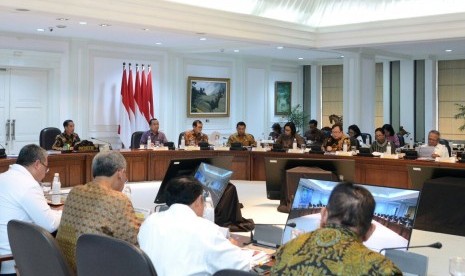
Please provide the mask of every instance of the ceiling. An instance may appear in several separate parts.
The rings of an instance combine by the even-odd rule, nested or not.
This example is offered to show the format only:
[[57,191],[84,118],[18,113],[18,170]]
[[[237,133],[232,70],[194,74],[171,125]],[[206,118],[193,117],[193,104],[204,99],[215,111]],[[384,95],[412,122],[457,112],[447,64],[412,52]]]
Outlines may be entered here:
[[[76,1],[56,0],[18,0],[14,1],[1,1],[0,6],[0,34],[18,37],[25,35],[53,39],[81,39],[138,45],[153,48],[158,48],[181,54],[193,53],[267,58],[292,61],[303,64],[342,62],[341,56],[353,53],[361,53],[373,55],[379,60],[436,58],[441,59],[465,58],[465,13],[430,15],[415,18],[377,21],[363,22],[332,26],[310,26],[301,22],[287,22],[253,14],[243,14],[191,6],[186,4],[159,0],[103,0],[99,1],[87,0]],[[256,0],[263,6],[275,4],[282,6],[284,0]],[[320,4],[326,2],[333,5],[327,11],[335,13],[335,0],[319,0]],[[297,8],[307,1],[286,1],[301,4]],[[390,0],[381,0],[385,2],[403,2]],[[406,2],[419,2],[416,0],[402,0]],[[110,24],[104,28],[99,24]],[[360,0],[347,2],[368,2]]]

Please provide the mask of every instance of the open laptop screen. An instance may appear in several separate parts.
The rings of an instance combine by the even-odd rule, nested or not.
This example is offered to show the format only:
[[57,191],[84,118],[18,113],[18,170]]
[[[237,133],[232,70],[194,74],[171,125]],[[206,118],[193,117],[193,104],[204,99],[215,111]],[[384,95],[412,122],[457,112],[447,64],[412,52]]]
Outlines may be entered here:
[[216,207],[221,198],[226,187],[229,182],[233,172],[228,170],[223,169],[206,163],[201,163],[194,175],[195,178],[201,182],[205,189],[209,191],[211,195],[214,207]]
[[[375,251],[390,247],[404,247],[408,246],[415,216],[420,192],[416,190],[403,189],[386,187],[367,185],[359,185],[364,187],[371,192],[376,202],[375,215],[372,222],[376,224],[376,229],[370,239],[364,243],[367,247]],[[327,181],[301,178],[299,182],[292,206],[288,218],[287,224],[296,223],[295,229],[286,225],[283,235],[283,244],[300,234],[313,231],[320,227],[320,214],[321,208],[326,206],[328,202],[330,193],[339,182]]]

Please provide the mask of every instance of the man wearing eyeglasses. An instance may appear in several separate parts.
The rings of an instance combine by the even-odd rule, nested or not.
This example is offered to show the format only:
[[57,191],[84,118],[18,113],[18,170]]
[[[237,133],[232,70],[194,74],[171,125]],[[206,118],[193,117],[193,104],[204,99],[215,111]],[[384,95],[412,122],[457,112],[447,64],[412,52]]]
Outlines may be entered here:
[[[7,172],[0,174],[0,255],[11,254],[7,233],[7,223],[14,219],[33,223],[42,227],[51,232],[57,231],[61,218],[62,210],[52,210],[49,206],[39,182],[42,181],[48,171],[48,167],[47,152],[37,145],[31,144],[23,147],[20,152],[15,164],[11,165]],[[2,262],[0,274],[15,274],[14,261]]]

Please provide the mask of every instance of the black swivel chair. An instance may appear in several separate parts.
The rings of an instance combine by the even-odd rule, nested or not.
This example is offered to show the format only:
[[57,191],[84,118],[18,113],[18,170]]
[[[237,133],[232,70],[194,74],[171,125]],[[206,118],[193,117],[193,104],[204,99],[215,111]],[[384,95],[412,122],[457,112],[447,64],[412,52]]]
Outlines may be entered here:
[[444,139],[440,139],[439,142],[441,144],[445,145],[448,151],[449,155],[450,157],[451,155],[451,148],[449,144],[448,140]]
[[398,136],[400,147],[403,147],[405,144],[405,140],[403,136],[398,134],[395,134]]
[[131,137],[131,149],[138,149],[140,146],[140,140],[144,132],[142,131],[137,131],[133,133]]
[[41,130],[39,138],[40,147],[44,148],[46,150],[51,150],[54,143],[57,135],[61,134],[61,130],[55,127],[48,127]]
[[7,225],[8,238],[15,262],[20,275],[23,276],[46,275],[51,276],[63,276],[74,275],[64,257],[60,249],[58,244],[52,235],[47,231],[41,227],[32,223],[15,220],[10,220]]
[[182,138],[185,134],[185,132],[184,131],[180,133],[178,137],[178,148],[180,146]]
[[92,234],[83,234],[78,238],[76,250],[77,266],[78,275],[93,276],[125,276],[129,275],[148,276],[157,276],[156,271],[149,257],[140,249],[134,245],[122,240],[107,236]]
[[364,142],[364,144],[369,145],[373,144],[372,143],[372,138],[371,134],[367,133],[363,133],[359,134],[361,135]]

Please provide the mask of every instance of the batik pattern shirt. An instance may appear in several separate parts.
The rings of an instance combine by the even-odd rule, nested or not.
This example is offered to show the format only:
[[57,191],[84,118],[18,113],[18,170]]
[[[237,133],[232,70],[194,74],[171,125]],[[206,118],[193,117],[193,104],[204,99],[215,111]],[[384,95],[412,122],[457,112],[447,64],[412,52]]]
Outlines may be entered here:
[[365,247],[356,233],[347,228],[334,225],[328,225],[324,228],[321,228],[312,232],[301,235],[284,245],[277,251],[276,262],[272,269],[272,275],[311,275],[315,276],[324,275],[342,275],[346,276],[357,275],[402,275],[402,272],[389,260],[382,255]]
[[239,135],[236,133],[230,136],[227,142],[227,146],[231,146],[232,143],[241,143],[243,147],[244,146],[256,146],[256,142],[253,135],[249,134],[241,135]]
[[85,185],[74,187],[71,191],[66,199],[61,221],[56,238],[68,262],[73,269],[76,270],[76,243],[79,236],[85,233],[98,234],[105,235],[124,240],[133,244],[137,244],[137,236],[140,226],[140,222],[136,216],[132,205],[127,196],[122,193],[100,185],[91,182]]
[[191,145],[191,142],[193,142],[195,146],[199,146],[197,145],[201,142],[208,142],[208,137],[206,134],[200,133],[197,134],[192,130],[185,132],[185,145],[187,146]]
[[80,139],[77,133],[73,133],[70,135],[69,135],[64,132],[56,136],[55,141],[56,142],[52,145],[52,149],[57,150],[63,150],[64,145],[66,144],[70,147],[74,147],[76,143],[80,142]]

